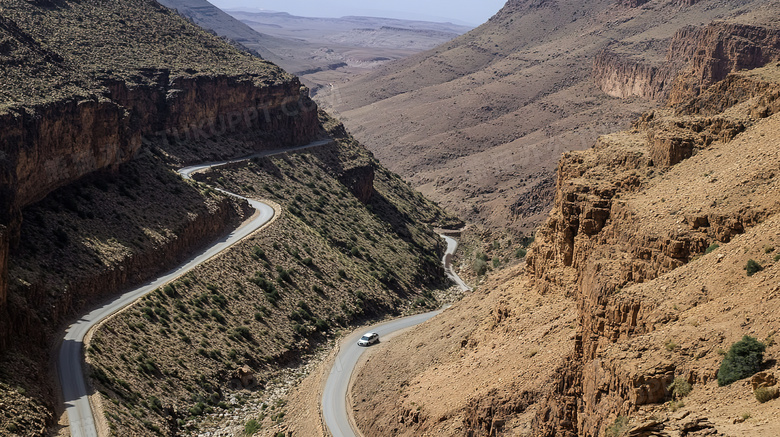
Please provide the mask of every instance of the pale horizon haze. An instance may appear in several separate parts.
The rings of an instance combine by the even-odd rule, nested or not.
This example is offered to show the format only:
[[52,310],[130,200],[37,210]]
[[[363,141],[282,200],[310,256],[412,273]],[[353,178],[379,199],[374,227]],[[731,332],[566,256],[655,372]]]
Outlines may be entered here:
[[444,22],[448,21],[457,24],[463,24],[477,26],[485,22],[503,7],[507,0],[454,1],[440,0],[421,1],[417,0],[334,0],[330,1],[316,0],[301,0],[297,1],[281,0],[209,0],[209,2],[224,10],[233,9],[240,9],[248,11],[264,10],[289,13],[293,15],[308,17],[340,17],[353,15]]

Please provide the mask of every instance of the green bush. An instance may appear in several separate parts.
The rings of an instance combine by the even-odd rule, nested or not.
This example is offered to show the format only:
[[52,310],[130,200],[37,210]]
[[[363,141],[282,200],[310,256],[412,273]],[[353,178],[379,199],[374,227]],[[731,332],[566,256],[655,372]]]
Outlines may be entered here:
[[775,255],[774,260],[776,262],[780,261],[780,254],[776,254],[778,255]]
[[719,248],[719,244],[717,243],[713,243],[706,249],[705,254],[709,254],[718,249]]
[[247,436],[251,436],[255,434],[259,431],[260,431],[261,427],[260,423],[256,420],[255,419],[251,419],[246,423],[244,431],[244,435]]
[[148,403],[150,409],[157,412],[161,412],[163,408],[162,402],[156,397],[154,396],[150,396]]
[[320,332],[326,332],[328,331],[330,327],[328,322],[322,319],[316,319],[315,324],[315,328]]
[[763,270],[763,267],[753,259],[750,259],[747,263],[746,267],[745,267],[748,276],[753,276],[754,274],[759,272]]
[[759,403],[764,403],[774,399],[778,397],[778,389],[774,388],[760,387],[754,391],[754,395]]
[[677,377],[668,387],[668,390],[672,392],[673,399],[681,399],[687,396],[691,392],[692,388],[691,384],[685,379],[681,377]]
[[618,416],[613,424],[607,428],[606,432],[606,436],[611,437],[619,437],[624,435],[629,429],[629,419],[624,416]]
[[755,338],[745,335],[742,339],[731,346],[722,363],[718,372],[717,377],[719,386],[725,386],[737,381],[751,376],[759,371],[763,360],[763,356],[766,346]]
[[164,286],[163,291],[168,297],[175,297],[176,295],[176,290],[174,285],[172,284],[168,284]]
[[525,258],[527,254],[527,250],[523,248],[518,248],[515,253],[515,257],[518,259]]
[[481,259],[477,259],[473,264],[473,268],[477,275],[480,276],[484,275],[487,272],[488,266],[486,261]]

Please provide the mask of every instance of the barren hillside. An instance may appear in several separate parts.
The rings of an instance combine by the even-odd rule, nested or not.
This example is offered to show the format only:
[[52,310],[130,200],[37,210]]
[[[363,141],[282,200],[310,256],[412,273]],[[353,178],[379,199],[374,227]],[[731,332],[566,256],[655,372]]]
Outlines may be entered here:
[[[636,58],[649,69],[668,63],[676,69],[688,61],[673,43],[678,31],[689,25],[700,26],[716,20],[740,20],[760,7],[769,14],[772,6],[762,1],[741,0],[669,1],[530,1],[512,0],[486,24],[455,40],[433,50],[383,67],[365,76],[334,87],[331,94],[318,94],[317,100],[334,108],[350,129],[384,162],[428,196],[470,221],[528,232],[542,221],[553,199],[555,163],[562,152],[588,148],[599,135],[625,128],[640,113],[659,104],[646,98],[663,99],[668,83],[639,83],[636,87],[657,90],[641,97],[629,92],[621,101],[604,94],[610,84],[620,87],[636,82],[617,63],[600,70],[593,65],[605,48],[623,62]],[[716,58],[727,58],[736,52],[708,52]],[[734,65],[726,60],[717,74],[724,74]],[[630,63],[632,74],[645,67]],[[756,43],[749,37],[739,37],[749,45]],[[619,81],[615,85],[605,75]]]
[[564,154],[558,167],[555,202],[551,214],[538,231],[524,271],[509,270],[496,274],[477,292],[432,321],[377,349],[356,379],[353,396],[358,424],[371,435],[412,435],[649,436],[670,435],[765,436],[780,433],[776,399],[760,403],[748,378],[720,388],[717,378],[725,353],[746,334],[761,341],[767,348],[759,369],[778,376],[776,334],[780,328],[780,202],[778,182],[780,127],[780,64],[764,68],[731,75],[679,105],[645,113],[630,130],[602,137],[592,150]]

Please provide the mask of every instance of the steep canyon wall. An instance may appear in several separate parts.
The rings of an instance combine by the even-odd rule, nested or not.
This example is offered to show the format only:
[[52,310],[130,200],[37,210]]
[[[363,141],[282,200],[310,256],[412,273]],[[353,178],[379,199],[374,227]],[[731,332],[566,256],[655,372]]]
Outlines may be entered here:
[[[74,99],[37,106],[12,109],[0,115],[1,184],[0,217],[3,227],[0,251],[0,314],[6,314],[7,298],[7,258],[18,243],[23,208],[39,201],[53,191],[99,170],[111,170],[133,159],[144,145],[167,150],[172,164],[183,165],[198,161],[231,157],[237,148],[222,150],[207,146],[222,138],[231,138],[243,143],[238,150],[246,153],[308,143],[320,134],[316,105],[308,99],[307,90],[295,79],[269,86],[258,85],[251,77],[209,76],[171,78],[166,70],[146,72],[152,84],[136,86],[120,81],[107,82],[104,94],[82,99]],[[193,224],[171,250],[170,259],[178,259],[186,250],[195,247],[199,238],[214,238],[230,221],[229,207],[222,205],[219,214],[198,218],[211,223]],[[92,294],[89,290],[100,288],[112,290],[124,282],[114,271],[109,279],[94,278],[99,287],[87,286],[86,296]],[[143,270],[139,263],[154,268],[162,260],[141,255],[123,275]],[[63,306],[65,313],[73,306],[68,304]]]
[[[750,201],[742,204],[743,195],[733,196],[740,200],[725,201],[703,194],[692,196],[696,201],[675,190],[682,199],[670,207],[663,206],[671,199],[647,193],[657,186],[687,186],[691,181],[661,182],[654,178],[715,144],[727,145],[755,123],[778,112],[778,82],[757,76],[732,75],[676,108],[650,112],[635,123],[633,131],[604,136],[592,150],[564,154],[559,165],[555,205],[547,223],[540,228],[527,262],[527,271],[542,292],[567,294],[577,301],[580,323],[571,354],[559,370],[560,376],[534,419],[535,435],[595,436],[604,434],[608,418],[635,413],[639,406],[669,401],[669,384],[681,374],[691,383],[706,383],[716,376],[686,361],[664,358],[662,353],[624,348],[621,356],[610,355],[611,346],[659,330],[675,316],[658,308],[667,292],[623,293],[624,288],[653,280],[684,266],[701,254],[713,243],[725,244],[776,212],[777,203],[766,183],[773,178],[772,162],[754,161],[769,170],[746,170],[745,175],[729,174],[734,181],[720,181],[704,172],[705,186],[717,183],[725,200],[741,189],[740,184],[749,185]],[[705,167],[713,169],[721,155],[716,153]],[[688,152],[681,155],[677,146],[686,143]],[[737,156],[742,152],[722,148]]]
[[625,98],[635,96],[652,100],[667,100],[673,104],[679,104],[697,95],[711,85],[725,78],[729,73],[745,69],[757,68],[780,58],[780,30],[722,22],[716,22],[702,27],[688,26],[680,30],[672,37],[664,61],[654,63],[639,57],[631,57],[613,52],[608,47],[594,59],[593,78],[599,88],[611,97]]

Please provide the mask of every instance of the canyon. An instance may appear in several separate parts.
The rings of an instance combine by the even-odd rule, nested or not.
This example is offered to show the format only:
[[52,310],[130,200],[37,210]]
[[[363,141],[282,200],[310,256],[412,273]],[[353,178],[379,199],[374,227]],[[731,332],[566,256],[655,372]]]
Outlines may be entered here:
[[[525,263],[492,273],[481,288],[432,321],[375,352],[356,378],[353,394],[358,425],[373,435],[531,435],[535,436],[662,435],[774,435],[780,427],[775,416],[776,402],[759,403],[747,379],[722,388],[715,379],[726,349],[747,334],[767,344],[764,371],[776,375],[778,282],[778,229],[777,167],[779,65],[774,61],[765,67],[730,74],[687,99],[644,113],[628,130],[602,136],[590,150],[565,153],[558,164],[554,204],[547,220],[539,227]],[[764,267],[759,275],[745,270],[750,259]],[[679,396],[671,383],[691,385],[691,392]],[[382,382],[370,379],[370,372],[388,376]]]
[[[315,98],[338,116],[354,134],[388,166],[409,180],[417,189],[470,222],[492,229],[505,229],[528,236],[544,220],[553,200],[557,159],[563,152],[588,149],[600,135],[627,128],[636,117],[668,98],[685,99],[701,73],[708,76],[698,86],[706,86],[723,78],[726,73],[756,66],[776,57],[776,2],[727,1],[684,2],[660,0],[644,2],[593,1],[583,2],[534,1],[511,1],[489,21],[473,31],[435,49],[383,67],[358,79],[335,85],[330,93],[320,92]],[[693,64],[689,80],[677,74]]]
[[[192,293],[200,292],[202,275],[209,276],[207,296],[187,296],[189,285],[178,284],[177,305],[218,305],[202,316],[208,320],[176,330],[194,336],[204,324],[217,323],[226,343],[252,324],[256,342],[270,331],[266,349],[232,346],[219,354],[242,350],[233,360],[198,363],[200,355],[189,353],[192,368],[208,369],[189,375],[216,404],[225,405],[226,398],[214,397],[213,388],[229,384],[228,375],[236,365],[272,375],[329,341],[337,327],[405,311],[415,301],[431,306],[436,299],[431,293],[445,278],[437,259],[444,245],[429,227],[458,221],[410,190],[399,178],[388,172],[337,122],[320,111],[298,78],[202,29],[152,0],[132,0],[118,4],[13,0],[5,3],[0,21],[1,125],[0,145],[0,433],[31,435],[68,434],[49,361],[60,331],[68,321],[119,292],[162,274],[231,230],[253,213],[247,204],[211,188],[229,183],[225,173],[206,183],[181,179],[173,170],[182,166],[298,146],[324,138],[333,139],[332,147],[243,163],[253,168],[232,191],[276,200],[285,216],[272,234],[230,253],[228,264],[207,265],[192,274]],[[135,318],[145,301],[127,311],[132,324],[96,331],[87,370],[98,393],[96,402],[118,406],[109,427],[140,435],[164,428],[176,434],[199,401],[171,390],[158,395],[168,411],[149,409],[153,422],[141,421],[135,409],[148,401],[124,407],[127,396],[146,392],[144,368],[118,366],[127,356],[100,356],[102,337],[109,336],[113,345],[137,345],[138,326],[160,321]],[[225,277],[232,266],[256,263],[264,259],[254,277],[234,270],[232,284],[246,281],[253,294],[229,290]],[[330,197],[351,212],[345,216],[323,204]],[[156,366],[167,368],[169,355],[160,352]],[[275,271],[261,271],[269,261],[279,262]],[[298,160],[294,175],[287,167],[290,160]],[[316,305],[325,298],[343,305]],[[160,339],[149,338],[150,345],[160,344]],[[310,236],[292,235],[289,228]],[[357,297],[346,290],[363,290]],[[298,204],[306,196],[312,203]]]
[[[778,374],[780,206],[778,181],[780,113],[780,2],[750,0],[602,0],[594,1],[512,0],[486,24],[439,47],[382,65],[361,77],[312,91],[299,79],[250,51],[265,54],[262,37],[253,48],[216,36],[153,0],[99,1],[6,0],[0,22],[0,326],[0,432],[33,436],[69,434],[49,365],[50,354],[67,322],[116,293],[155,277],[228,232],[252,214],[246,203],[221,193],[220,189],[275,203],[278,220],[219,257],[149,294],[94,329],[84,355],[103,432],[121,435],[178,435],[210,432],[322,433],[316,365],[346,332],[375,320],[431,310],[454,299],[439,261],[445,245],[432,228],[459,229],[468,221],[457,263],[474,290],[431,321],[372,348],[351,389],[354,418],[366,435],[573,436],[780,435],[776,400],[759,402],[748,379],[719,387],[717,372],[730,346],[748,334],[764,343],[763,383]],[[173,169],[322,141],[322,147],[230,163],[183,181]],[[202,2],[168,1],[187,5],[230,28],[235,22]],[[320,108],[337,112],[345,125]]]

